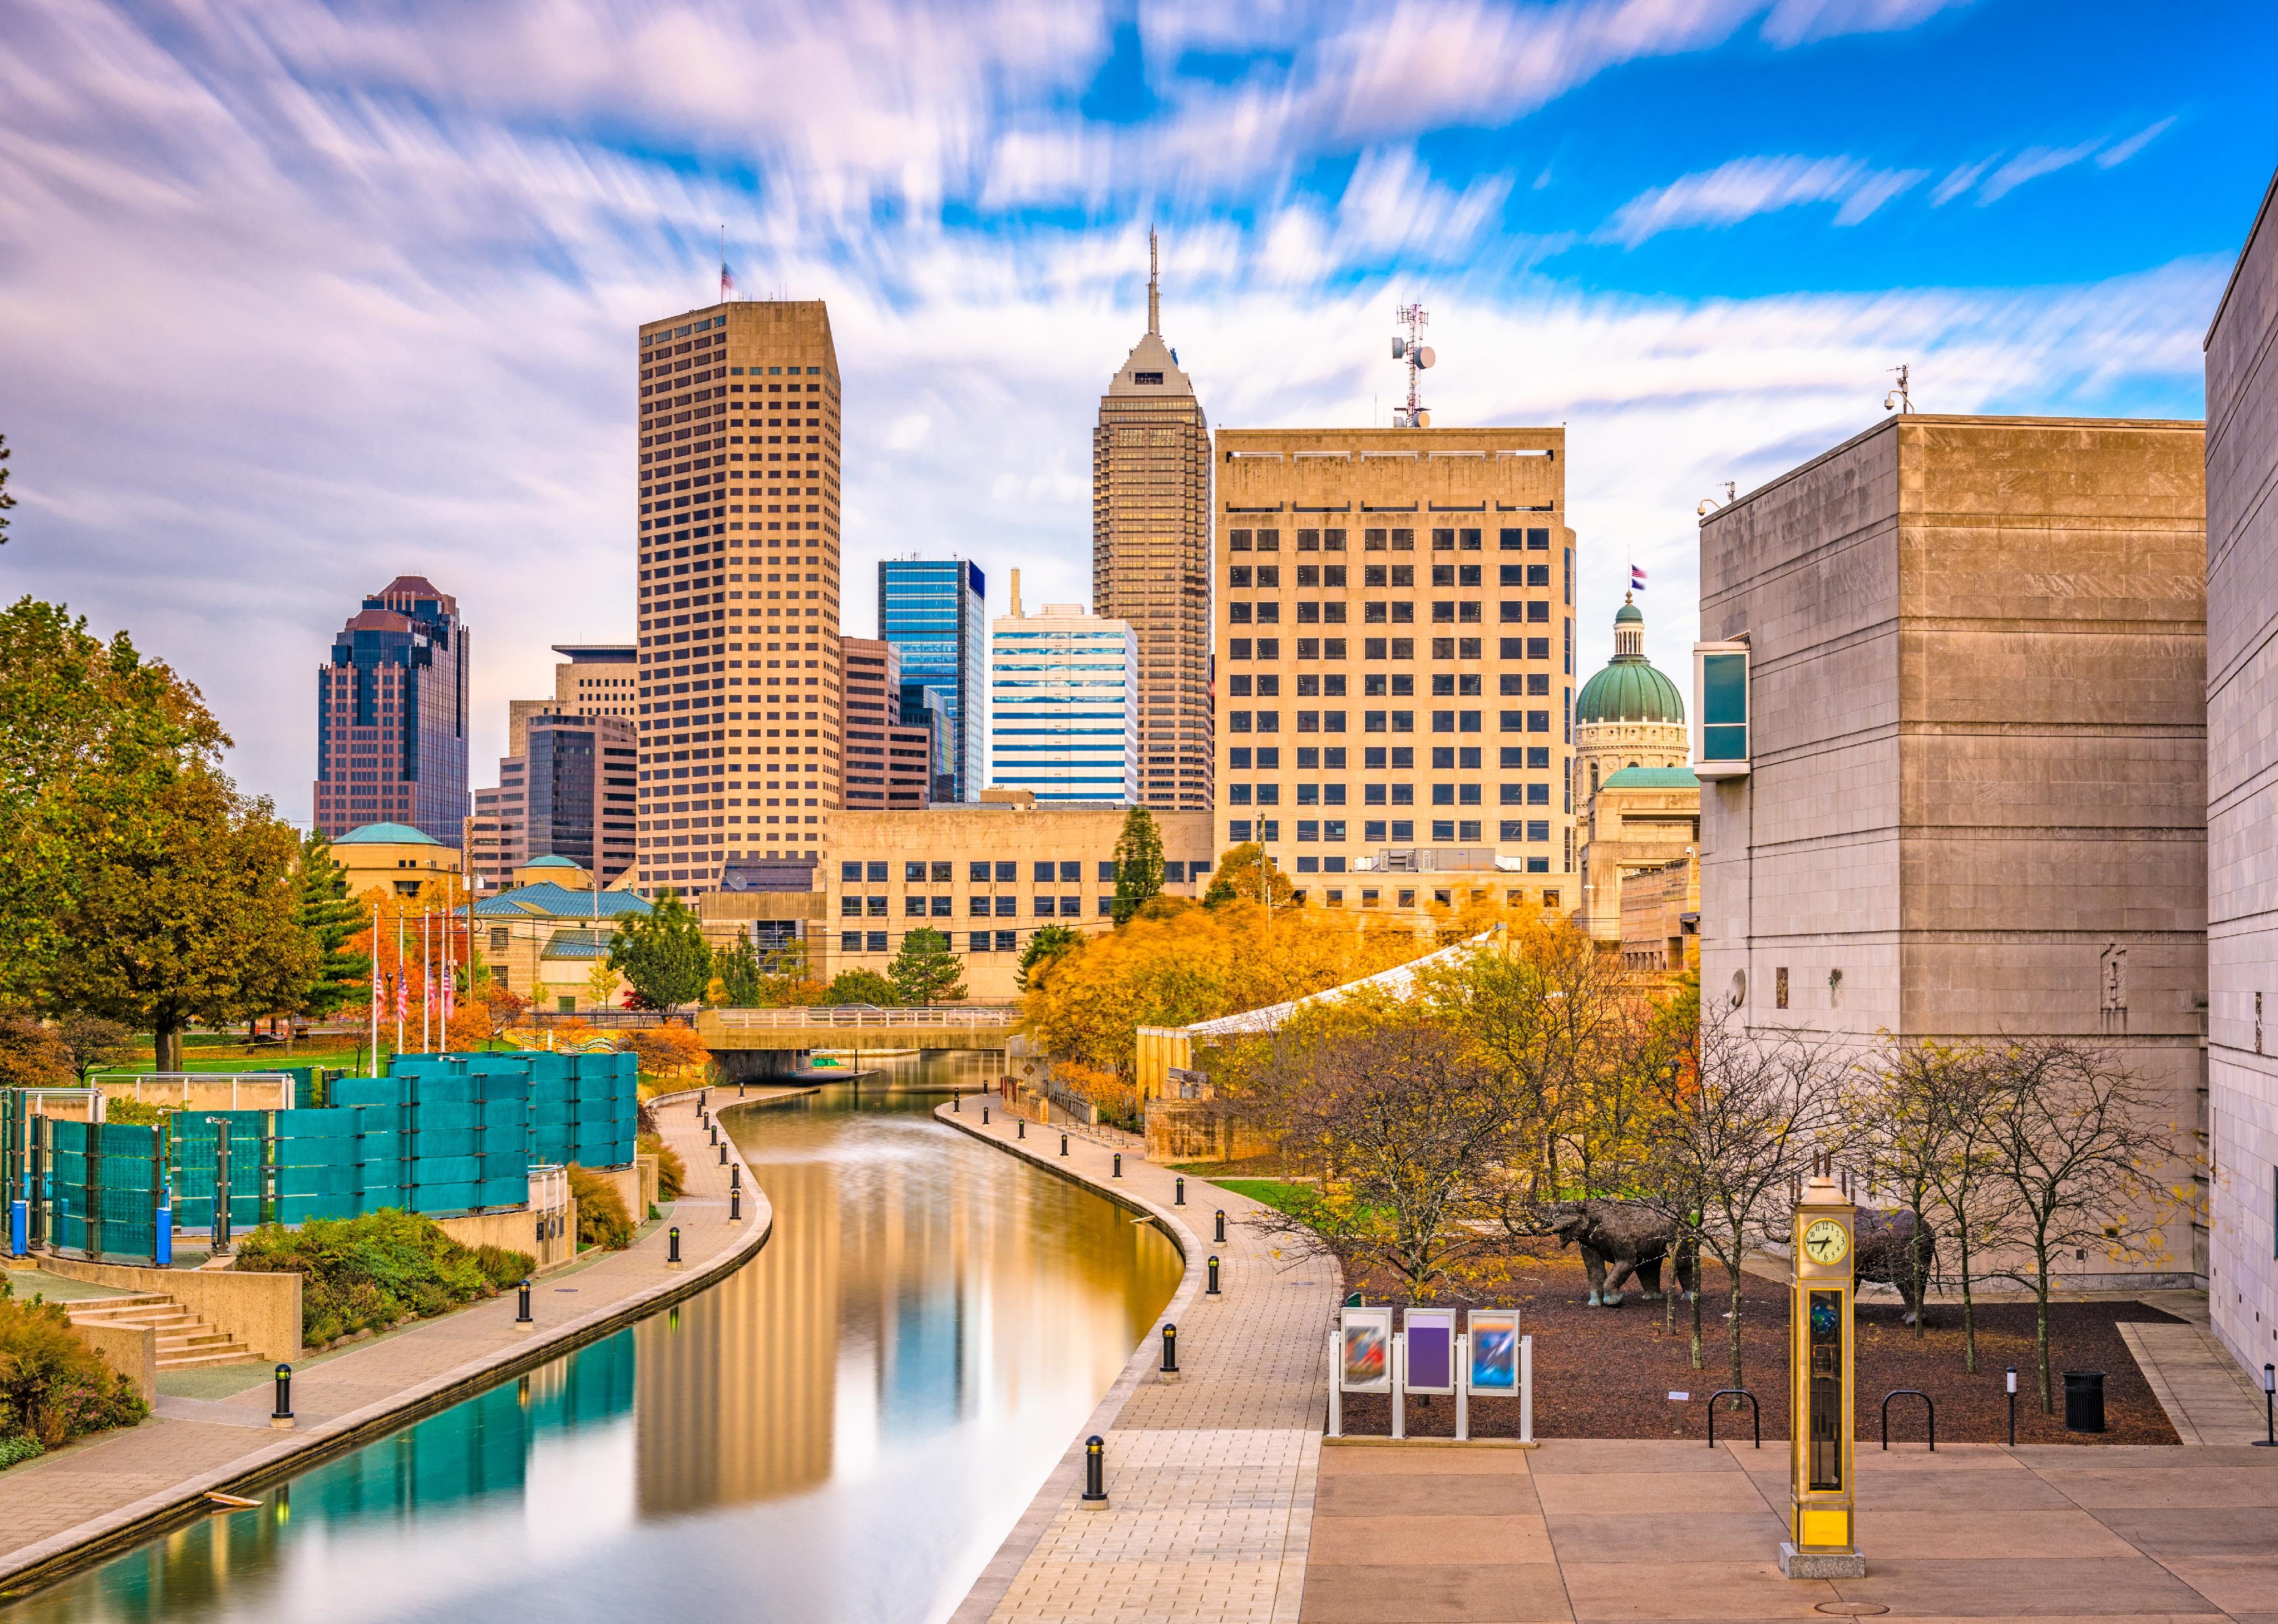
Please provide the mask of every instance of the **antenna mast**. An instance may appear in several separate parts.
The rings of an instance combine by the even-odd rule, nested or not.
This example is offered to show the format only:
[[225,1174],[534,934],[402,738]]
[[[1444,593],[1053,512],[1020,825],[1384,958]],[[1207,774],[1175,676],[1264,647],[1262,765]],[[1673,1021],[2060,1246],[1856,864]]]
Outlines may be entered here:
[[1151,227],[1149,234],[1150,254],[1150,279],[1148,295],[1148,325],[1147,331],[1150,335],[1159,335],[1159,306],[1158,249],[1156,231]]
[[1435,364],[1435,351],[1419,342],[1419,330],[1428,324],[1428,313],[1419,303],[1397,306],[1395,319],[1407,327],[1405,338],[1395,336],[1392,341],[1392,357],[1407,362],[1408,388],[1405,407],[1395,407],[1392,426],[1412,428],[1429,427],[1431,416],[1420,399],[1420,372]]

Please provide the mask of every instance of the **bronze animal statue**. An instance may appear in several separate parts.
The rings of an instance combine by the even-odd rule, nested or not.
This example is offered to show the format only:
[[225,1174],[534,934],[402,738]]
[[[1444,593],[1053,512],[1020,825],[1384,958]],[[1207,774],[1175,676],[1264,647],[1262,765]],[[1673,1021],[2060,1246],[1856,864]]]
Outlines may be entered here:
[[1610,1199],[1555,1203],[1550,1210],[1549,1232],[1579,1249],[1590,1281],[1589,1306],[1619,1307],[1624,1299],[1624,1287],[1635,1279],[1646,1301],[1656,1300],[1660,1297],[1662,1264],[1674,1253],[1678,1286],[1690,1297],[1698,1293],[1697,1245],[1680,1242],[1678,1225],[1638,1204]]
[[1909,1306],[1902,1322],[1911,1325],[1915,1319],[1913,1305],[1917,1286],[1925,1295],[1938,1271],[1935,1236],[1927,1225],[1918,1226],[1913,1211],[1905,1208],[1885,1211],[1861,1207],[1854,1209],[1854,1282],[1875,1282],[1893,1286]]

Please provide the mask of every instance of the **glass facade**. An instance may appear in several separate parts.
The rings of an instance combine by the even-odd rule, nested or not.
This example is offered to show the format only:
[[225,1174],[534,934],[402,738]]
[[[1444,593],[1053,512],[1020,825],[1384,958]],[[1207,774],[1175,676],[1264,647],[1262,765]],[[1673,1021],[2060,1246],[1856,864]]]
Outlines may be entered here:
[[318,670],[318,766],[313,789],[313,822],[331,839],[372,822],[404,823],[455,850],[461,845],[469,804],[468,637],[455,601],[422,578],[404,576],[366,600],[335,638],[330,661]]
[[1042,616],[1001,619],[993,631],[991,693],[991,784],[994,788],[1031,791],[1040,804],[1128,803],[1138,799],[1137,722],[1138,659],[1136,640],[1128,624],[1048,606]]
[[948,781],[936,800],[975,801],[986,779],[982,684],[986,661],[985,577],[968,559],[883,560],[879,566],[878,637],[899,651],[904,717],[914,719],[921,708],[911,705],[910,688],[921,686],[937,698],[947,735],[947,749],[936,757],[936,776]]

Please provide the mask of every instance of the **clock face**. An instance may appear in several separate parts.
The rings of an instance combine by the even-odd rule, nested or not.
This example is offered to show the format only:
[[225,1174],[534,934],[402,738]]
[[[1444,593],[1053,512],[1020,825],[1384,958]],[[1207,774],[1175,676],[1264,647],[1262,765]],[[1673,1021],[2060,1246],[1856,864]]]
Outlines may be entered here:
[[1804,1252],[1812,1260],[1823,1265],[1834,1265],[1846,1256],[1850,1246],[1849,1236],[1844,1226],[1835,1219],[1823,1219],[1815,1222],[1807,1228],[1802,1242]]

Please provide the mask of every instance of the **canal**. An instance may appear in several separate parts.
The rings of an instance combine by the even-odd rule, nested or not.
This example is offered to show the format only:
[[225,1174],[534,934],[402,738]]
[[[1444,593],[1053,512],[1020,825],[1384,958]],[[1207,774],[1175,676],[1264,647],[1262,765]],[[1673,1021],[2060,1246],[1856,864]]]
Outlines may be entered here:
[[1181,1268],[1168,1240],[1104,1199],[931,1121],[939,1095],[841,1088],[723,1117],[776,1210],[772,1238],[748,1266],[682,1305],[306,1473],[267,1492],[259,1508],[212,1516],[1,1610],[5,1624],[119,1620],[608,1620],[659,1618],[926,1624],[952,1610],[1170,1297]]

